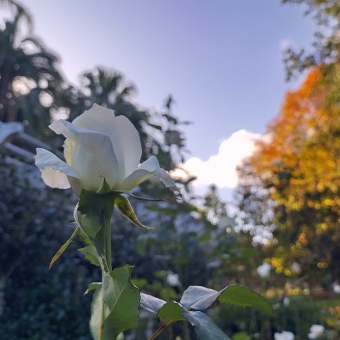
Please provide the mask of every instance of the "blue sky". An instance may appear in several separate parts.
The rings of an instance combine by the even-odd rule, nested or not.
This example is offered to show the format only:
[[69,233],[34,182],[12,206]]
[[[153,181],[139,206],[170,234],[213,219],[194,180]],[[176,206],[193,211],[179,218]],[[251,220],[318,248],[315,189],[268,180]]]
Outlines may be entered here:
[[[191,120],[195,124],[184,128],[190,153],[187,158],[196,157],[206,163],[212,155],[218,155],[220,144],[241,129],[262,135],[266,130],[266,124],[277,114],[287,89],[294,88],[298,83],[285,83],[282,59],[282,47],[289,42],[297,47],[310,45],[314,28],[313,21],[303,15],[304,9],[300,6],[281,5],[279,0],[100,0],[93,1],[74,0],[27,0],[21,1],[33,14],[35,21],[35,33],[62,58],[61,69],[70,81],[77,84],[79,74],[99,64],[121,70],[139,89],[136,101],[144,107],[160,109],[167,94],[172,94],[177,102],[173,112],[183,120]],[[224,155],[226,163],[229,158]],[[237,140],[233,148],[237,148]]]

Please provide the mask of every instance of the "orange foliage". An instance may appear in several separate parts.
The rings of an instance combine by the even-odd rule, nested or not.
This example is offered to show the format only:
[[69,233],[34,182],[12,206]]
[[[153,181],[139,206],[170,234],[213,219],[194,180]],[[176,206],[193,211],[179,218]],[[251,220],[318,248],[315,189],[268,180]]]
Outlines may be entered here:
[[[336,103],[331,103],[327,100],[329,91],[320,69],[316,68],[310,72],[302,85],[298,90],[287,93],[281,109],[278,115],[268,126],[268,138],[259,142],[257,152],[250,158],[250,163],[255,173],[255,177],[260,178],[269,191],[269,198],[273,201],[276,208],[281,211],[281,224],[278,228],[290,230],[290,252],[294,249],[311,248],[318,241],[312,240],[333,230],[329,238],[330,242],[340,242],[340,105]],[[331,262],[332,254],[326,254],[325,259]]]

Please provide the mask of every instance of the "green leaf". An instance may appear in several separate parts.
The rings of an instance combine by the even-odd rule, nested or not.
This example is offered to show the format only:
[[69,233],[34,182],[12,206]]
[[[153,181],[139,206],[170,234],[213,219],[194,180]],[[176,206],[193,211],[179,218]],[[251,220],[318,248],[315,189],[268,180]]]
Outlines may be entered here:
[[95,237],[99,230],[104,227],[103,222],[102,216],[104,212],[105,206],[105,200],[103,196],[95,193],[89,192],[83,189],[81,192],[79,204],[77,212],[77,217],[79,225],[82,231],[91,238]]
[[138,311],[140,300],[139,290],[131,283],[131,273],[132,267],[126,266],[114,270],[110,273],[105,273],[103,277],[103,283],[101,287],[96,290],[93,299],[91,311],[90,329],[92,335],[95,340],[114,340],[122,332],[126,330],[135,328],[139,326]]
[[102,261],[96,249],[93,245],[90,245],[83,248],[79,249],[78,249],[85,257],[88,261],[90,261],[93,265],[100,266],[101,266],[101,261]]
[[185,320],[185,319],[182,314],[182,310],[181,305],[176,302],[172,301],[168,301],[170,302],[165,303],[158,313],[157,316],[163,319],[165,323],[170,323],[181,320]]
[[49,268],[51,268],[55,261],[61,256],[68,246],[72,241],[75,236],[79,233],[80,229],[78,226],[74,231],[70,237],[65,243],[58,251],[54,256],[51,261],[50,264]]
[[248,334],[245,332],[238,332],[234,334],[233,333],[232,340],[247,340],[248,338]]
[[154,227],[149,227],[145,226],[140,222],[136,216],[134,211],[130,203],[127,198],[121,195],[117,195],[115,198],[115,205],[122,214],[133,223],[138,226],[141,227],[148,229],[154,229]]
[[140,293],[140,308],[156,315],[157,315],[159,311],[163,306],[163,305],[167,303],[165,301],[152,296],[144,293]]
[[94,283],[90,283],[87,290],[85,291],[84,295],[88,294],[90,291],[95,290],[101,287],[102,286],[102,282],[92,282]]
[[239,305],[242,306],[251,306],[259,308],[269,316],[273,316],[273,309],[270,303],[261,295],[253,291],[249,288],[241,285],[236,284],[232,284],[227,287],[221,291],[221,294],[218,299],[221,302]]
[[194,328],[196,333],[200,340],[231,340],[219,327],[217,327],[214,323],[207,315],[199,311],[188,311],[184,308],[182,308],[182,312],[183,316],[187,319]]
[[219,292],[212,289],[199,286],[191,286],[184,292],[180,302],[184,307],[197,310],[204,310],[208,308],[217,300],[221,302],[239,305],[242,306],[251,306],[258,307],[268,315],[271,316],[273,312],[272,306],[259,294],[244,286],[234,284],[228,286],[220,291]]

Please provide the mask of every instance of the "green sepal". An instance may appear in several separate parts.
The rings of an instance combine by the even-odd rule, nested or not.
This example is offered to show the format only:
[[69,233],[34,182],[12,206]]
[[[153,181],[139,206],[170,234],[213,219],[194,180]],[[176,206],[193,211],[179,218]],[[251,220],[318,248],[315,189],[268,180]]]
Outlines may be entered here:
[[147,201],[156,202],[172,200],[172,198],[165,199],[161,199],[149,198],[137,196],[128,191],[120,190],[116,190],[112,192],[114,193],[123,194],[125,194],[129,196],[138,200]]
[[61,256],[68,246],[72,241],[78,234],[80,231],[80,229],[78,225],[77,227],[72,234],[68,240],[67,240],[53,257],[50,263],[49,269],[50,269],[56,260]]
[[104,226],[101,217],[105,208],[105,200],[103,196],[95,193],[89,192],[83,189],[80,195],[80,199],[77,211],[77,221],[83,233],[91,238],[95,237],[99,230]]
[[111,188],[109,184],[106,180],[104,176],[103,179],[100,189],[97,192],[97,194],[105,194],[110,192],[111,190]]
[[90,291],[95,290],[101,287],[102,286],[102,282],[92,282],[94,283],[90,283],[87,290],[85,291],[84,295],[88,294]]
[[[80,195],[80,200],[78,206],[75,210],[75,218],[83,234],[83,237],[87,243],[94,246],[98,254],[101,259],[100,263],[103,270],[107,272],[111,272],[111,260],[110,258],[111,254],[106,254],[106,249],[109,249],[108,244],[112,240],[106,240],[107,228],[111,228],[110,221],[114,206],[115,195],[112,193],[100,194],[89,192],[83,189]],[[104,178],[103,181],[105,183]]]
[[91,239],[80,229],[79,230],[79,235],[83,240],[85,244],[89,245],[93,245],[93,243]]
[[123,331],[135,328],[139,326],[138,309],[140,301],[140,297],[139,290],[132,284],[131,277],[132,266],[125,266],[123,267],[114,269],[112,272],[103,274],[103,282],[101,286],[96,289],[93,299],[91,311],[90,329],[92,335],[95,340],[113,340]]
[[138,226],[149,230],[156,229],[153,227],[144,226],[138,219],[128,199],[125,197],[121,195],[116,195],[114,201],[115,205],[122,214],[133,223]]

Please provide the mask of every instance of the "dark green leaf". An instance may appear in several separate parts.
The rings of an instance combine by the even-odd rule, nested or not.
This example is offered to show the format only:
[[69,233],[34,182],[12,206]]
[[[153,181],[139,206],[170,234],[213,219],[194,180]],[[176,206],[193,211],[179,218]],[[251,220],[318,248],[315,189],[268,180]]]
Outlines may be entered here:
[[101,266],[101,259],[97,252],[96,248],[92,245],[90,245],[83,248],[79,249],[80,252],[84,254],[85,258],[91,262],[93,264],[97,266]]
[[115,205],[122,214],[133,223],[138,226],[141,227],[148,229],[154,229],[154,227],[149,227],[145,226],[140,222],[136,216],[134,211],[130,203],[127,198],[121,195],[119,195],[115,197]]
[[217,327],[211,319],[205,314],[199,311],[188,311],[183,307],[182,312],[183,316],[187,319],[194,328],[196,333],[200,340],[231,340],[221,329]]
[[239,305],[242,306],[253,306],[259,308],[263,311],[269,316],[273,315],[273,310],[271,304],[260,294],[253,291],[249,288],[238,284],[230,285],[223,290],[222,290],[220,295],[218,299],[221,302]]
[[170,301],[163,305],[163,306],[159,311],[157,315],[157,317],[159,317],[163,319],[165,323],[170,323],[181,320],[185,320],[185,319],[182,314],[182,310],[181,306],[177,302],[171,301]]
[[140,297],[138,289],[133,285],[130,278],[132,267],[125,266],[114,270],[110,273],[105,273],[103,279],[103,283],[101,287],[97,289],[93,299],[90,326],[92,336],[96,340],[114,340],[122,332],[126,330],[135,328],[139,326],[138,312],[138,308],[140,301]]
[[65,243],[58,251],[54,256],[51,261],[50,264],[49,268],[51,268],[55,261],[61,256],[68,246],[72,241],[75,236],[79,233],[80,229],[78,226],[74,231],[70,237]]
[[166,302],[163,300],[159,299],[147,294],[141,293],[140,294],[140,308],[156,315],[157,315],[159,311],[163,306]]

